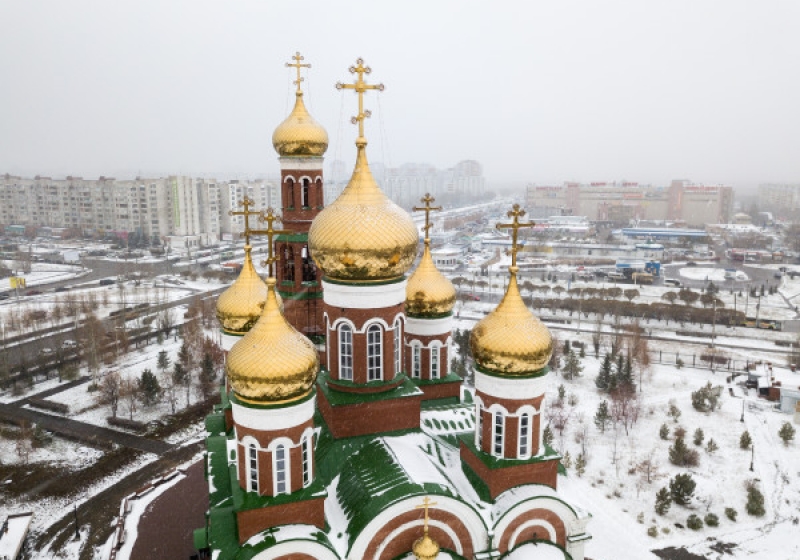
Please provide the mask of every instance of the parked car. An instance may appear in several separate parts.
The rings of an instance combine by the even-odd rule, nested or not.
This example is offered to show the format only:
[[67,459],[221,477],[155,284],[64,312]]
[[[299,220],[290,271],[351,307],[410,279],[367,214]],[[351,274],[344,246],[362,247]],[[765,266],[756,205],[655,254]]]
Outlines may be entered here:
[[69,339],[67,339],[62,343],[61,348],[67,350],[76,349],[78,348],[78,344],[75,340]]
[[0,293],[0,300],[6,300],[11,298],[9,297],[11,297],[9,293]]
[[44,356],[49,356],[53,354],[54,353],[53,349],[48,347],[45,347],[40,350],[40,354]]
[[113,285],[115,280],[106,278],[107,279],[102,279],[99,281],[99,285],[102,286]]
[[42,294],[42,291],[38,290],[29,290],[26,294],[27,296],[31,296],[38,295]]
[[680,281],[676,279],[675,279],[668,278],[664,280],[664,284],[667,285],[671,286],[680,287],[682,285]]

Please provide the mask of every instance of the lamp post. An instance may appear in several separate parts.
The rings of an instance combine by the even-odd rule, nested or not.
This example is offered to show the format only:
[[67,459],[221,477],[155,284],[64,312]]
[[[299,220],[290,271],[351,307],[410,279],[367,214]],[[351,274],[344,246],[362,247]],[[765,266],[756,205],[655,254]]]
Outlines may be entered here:
[[754,470],[754,442],[751,446],[751,456],[750,471],[753,472]]
[[740,420],[740,422],[744,423],[744,416],[745,404],[745,400],[743,396],[742,405],[742,410]]

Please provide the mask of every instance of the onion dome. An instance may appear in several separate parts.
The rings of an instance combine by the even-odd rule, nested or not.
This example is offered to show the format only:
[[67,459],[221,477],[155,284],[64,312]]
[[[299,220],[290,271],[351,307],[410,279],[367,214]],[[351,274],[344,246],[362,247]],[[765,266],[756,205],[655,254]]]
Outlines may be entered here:
[[359,282],[382,281],[401,278],[411,267],[417,252],[419,236],[411,216],[394,203],[381,191],[370,171],[365,151],[366,141],[359,137],[357,157],[354,171],[348,184],[339,197],[316,216],[309,231],[309,245],[313,259],[328,279]]
[[508,287],[503,299],[494,311],[482,320],[473,328],[470,339],[470,346],[473,357],[478,365],[489,372],[513,376],[522,376],[534,374],[541,371],[548,363],[552,353],[552,338],[546,326],[528,310],[520,294],[516,278],[517,266],[510,266],[511,273]]
[[415,557],[419,560],[435,560],[437,557],[440,550],[439,546],[428,534],[427,527],[424,533],[424,535],[415,541],[412,548],[412,551]]
[[406,289],[406,314],[411,317],[436,317],[452,313],[456,298],[456,291],[452,284],[436,267],[431,256],[429,243],[426,239],[423,255],[418,267],[409,278]]
[[261,317],[245,336],[235,344],[227,355],[226,372],[233,391],[240,400],[255,404],[272,404],[296,401],[308,395],[312,389],[319,367],[318,353],[312,342],[292,327],[282,314],[276,296],[275,279],[270,277],[266,281],[268,289],[266,303]]
[[267,286],[258,274],[253,266],[250,246],[244,246],[245,256],[243,266],[238,277],[230,287],[219,296],[216,308],[217,317],[225,333],[236,335],[244,334],[254,325],[261,315],[267,298]]
[[328,148],[328,136],[326,130],[311,117],[304,104],[302,91],[297,91],[295,105],[291,113],[274,131],[272,141],[274,148],[280,156],[322,156]]

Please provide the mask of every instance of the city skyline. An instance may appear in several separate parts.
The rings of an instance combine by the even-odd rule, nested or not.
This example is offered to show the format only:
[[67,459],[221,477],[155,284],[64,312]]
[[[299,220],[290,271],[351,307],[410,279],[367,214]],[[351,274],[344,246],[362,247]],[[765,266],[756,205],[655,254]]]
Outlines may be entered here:
[[578,1],[500,9],[475,3],[404,4],[404,9],[353,2],[331,5],[313,2],[299,15],[291,6],[129,3],[111,6],[86,0],[63,7],[1,3],[0,14],[10,25],[0,40],[0,69],[10,85],[0,93],[0,173],[93,177],[179,174],[234,177],[277,176],[277,157],[271,146],[271,133],[292,108],[292,70],[283,66],[298,49],[312,66],[302,82],[309,111],[328,131],[331,143],[325,158],[353,163],[355,130],[349,123],[352,92],[335,92],[334,83],[351,79],[347,69],[360,55],[373,69],[370,81],[386,83],[386,92],[366,96],[374,117],[366,124],[370,159],[392,167],[415,161],[445,168],[471,158],[483,163],[488,186],[627,180],[663,184],[682,177],[698,183],[752,187],[765,182],[797,182],[793,156],[800,147],[791,133],[800,123],[791,95],[795,85],[789,71],[800,52],[791,24],[800,14],[800,7],[790,2],[772,2],[754,7],[748,2],[612,2],[601,5]]

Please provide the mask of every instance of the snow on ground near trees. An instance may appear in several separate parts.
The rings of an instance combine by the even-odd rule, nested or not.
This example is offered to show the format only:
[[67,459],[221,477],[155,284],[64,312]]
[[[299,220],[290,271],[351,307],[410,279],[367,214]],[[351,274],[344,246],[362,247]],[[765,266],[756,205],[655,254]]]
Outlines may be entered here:
[[[679,270],[680,276],[688,279],[702,281],[706,280],[721,283],[726,281],[725,274],[725,269],[719,268],[693,267],[684,267]],[[737,270],[734,282],[747,282],[749,278],[745,271]]]
[[[570,501],[590,511],[593,517],[587,528],[594,538],[586,546],[586,555],[596,560],[644,560],[656,557],[649,550],[685,546],[697,554],[710,554],[711,538],[737,545],[729,557],[768,560],[800,558],[800,530],[791,520],[800,516],[800,471],[800,440],[784,446],[777,434],[779,427],[792,417],[775,410],[774,404],[757,397],[754,390],[747,391],[737,384],[726,384],[726,373],[700,369],[654,364],[643,377],[642,408],[639,420],[627,436],[621,427],[616,433],[617,463],[613,464],[615,434],[613,428],[601,433],[594,424],[593,417],[601,400],[608,397],[596,389],[594,382],[602,360],[594,358],[590,335],[552,330],[560,338],[585,342],[588,355],[582,361],[584,369],[582,377],[572,381],[564,380],[558,373],[551,373],[545,410],[557,399],[557,388],[561,384],[578,399],[563,437],[555,432],[554,447],[564,453],[568,451],[573,462],[582,449],[575,436],[584,424],[589,428],[586,449],[588,460],[585,476],[578,477],[572,468],[567,477],[559,476],[559,491]],[[690,472],[697,483],[696,496],[689,507],[673,505],[664,517],[654,514],[654,497],[657,490],[668,485],[669,479],[682,472]],[[673,443],[672,436],[666,441],[659,439],[659,428],[666,422],[672,434],[678,425],[687,430],[686,443],[701,453],[698,467],[682,468],[669,464],[668,449]],[[691,407],[690,393],[710,382],[723,387],[720,408],[713,413],[700,413]],[[744,483],[755,478],[765,497],[766,515],[762,518],[751,517],[745,512],[746,495]],[[675,528],[676,523],[686,526],[686,518],[694,512],[702,518],[708,511],[719,515],[719,527],[696,531]],[[639,475],[628,472],[651,453],[662,474],[652,484],[642,483]],[[739,437],[747,428],[755,444],[754,473],[749,471],[751,453],[739,448]],[[650,349],[684,354],[693,351],[677,342],[650,342]],[[785,385],[800,385],[800,376],[783,367],[775,367],[775,376]],[[677,423],[666,415],[671,400],[682,412]],[[698,427],[705,433],[703,447],[695,447],[691,438]],[[760,359],[757,352],[730,352],[735,359]],[[730,522],[723,513],[726,506],[738,510],[738,522]],[[707,453],[704,446],[710,437],[720,446],[714,454]],[[645,531],[654,524],[658,529],[658,538],[649,537]],[[472,328],[474,321],[457,321],[457,328]],[[745,423],[740,422],[743,401],[745,405]],[[642,512],[643,524],[636,521]]]
[[[31,263],[31,272],[19,275],[26,281],[26,286],[23,290],[29,289],[33,287],[74,278],[78,278],[87,272],[80,267],[73,265],[46,263]],[[11,270],[16,271],[14,261],[8,260],[2,260],[0,264],[3,264]],[[5,284],[0,290],[3,291],[10,286]]]

